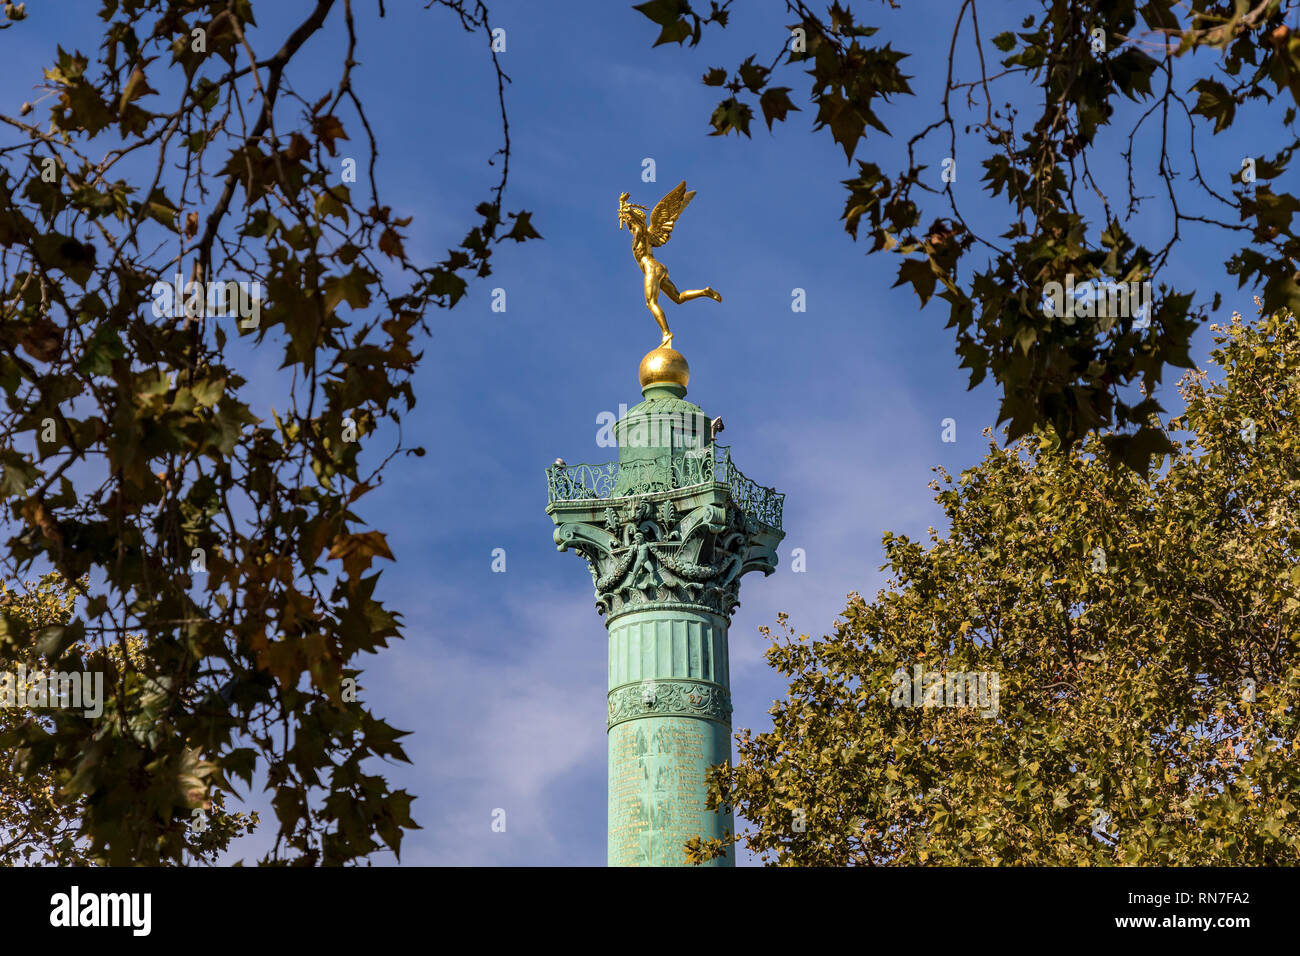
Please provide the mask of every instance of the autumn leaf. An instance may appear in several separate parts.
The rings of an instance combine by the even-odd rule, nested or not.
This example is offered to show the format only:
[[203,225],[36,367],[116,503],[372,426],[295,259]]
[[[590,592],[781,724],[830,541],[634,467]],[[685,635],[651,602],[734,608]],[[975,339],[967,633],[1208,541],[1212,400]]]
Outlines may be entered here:
[[385,228],[382,232],[378,244],[379,250],[391,258],[405,259],[405,254],[399,234],[393,228]]
[[385,536],[377,530],[363,533],[340,535],[335,538],[329,552],[329,558],[342,560],[345,572],[351,577],[359,578],[364,571],[369,568],[374,558],[379,557],[395,560],[387,545]]
[[331,114],[314,117],[312,123],[313,131],[318,139],[326,148],[331,156],[335,155],[335,142],[340,139],[348,139],[340,120]]

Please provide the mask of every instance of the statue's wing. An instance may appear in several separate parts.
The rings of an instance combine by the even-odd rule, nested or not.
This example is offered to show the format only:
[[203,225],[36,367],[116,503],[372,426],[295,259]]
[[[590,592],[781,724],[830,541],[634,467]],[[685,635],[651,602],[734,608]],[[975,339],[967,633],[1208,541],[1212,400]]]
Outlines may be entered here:
[[694,197],[695,191],[686,191],[686,185],[683,181],[659,201],[651,213],[648,230],[653,246],[662,246],[670,239],[675,223]]

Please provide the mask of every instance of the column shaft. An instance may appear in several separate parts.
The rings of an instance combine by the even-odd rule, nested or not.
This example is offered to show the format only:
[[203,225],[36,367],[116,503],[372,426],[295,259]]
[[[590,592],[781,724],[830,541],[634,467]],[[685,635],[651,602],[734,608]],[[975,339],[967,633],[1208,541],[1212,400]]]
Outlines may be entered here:
[[[627,612],[609,622],[609,761],[608,862],[611,866],[684,865],[684,844],[690,837],[719,838],[734,827],[732,813],[705,810],[705,769],[730,760],[731,724],[726,619],[701,609],[684,607]],[[709,865],[734,865],[731,852]]]

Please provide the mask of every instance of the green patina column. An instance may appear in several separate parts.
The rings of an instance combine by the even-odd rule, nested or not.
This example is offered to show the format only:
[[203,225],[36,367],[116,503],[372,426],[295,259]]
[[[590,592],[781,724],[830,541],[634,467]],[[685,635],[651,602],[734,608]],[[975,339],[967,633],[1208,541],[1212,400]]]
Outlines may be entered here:
[[[682,845],[691,837],[717,838],[734,830],[732,813],[705,810],[705,772],[708,766],[730,762],[731,724],[728,624],[737,605],[740,577],[751,569],[770,574],[776,567],[784,496],[747,480],[732,463],[729,448],[716,444],[710,419],[685,397],[689,371],[681,353],[662,347],[645,356],[640,371],[643,399],[614,425],[619,460],[607,464],[568,466],[559,461],[548,469],[548,513],[556,524],[554,539],[559,550],[574,550],[588,561],[596,593],[596,608],[605,617],[609,651],[608,734],[608,863],[612,866],[687,864]],[[711,865],[734,865],[731,853]]]

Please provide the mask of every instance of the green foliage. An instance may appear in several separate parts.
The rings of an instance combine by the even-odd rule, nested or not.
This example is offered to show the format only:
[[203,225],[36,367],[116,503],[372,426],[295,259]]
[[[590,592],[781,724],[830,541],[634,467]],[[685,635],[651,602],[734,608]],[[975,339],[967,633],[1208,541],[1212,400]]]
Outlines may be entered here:
[[[74,808],[59,804],[49,769],[38,767],[26,769],[21,756],[8,748],[8,742],[19,738],[22,725],[45,716],[25,707],[0,707],[0,865],[32,864],[39,865],[84,865],[86,861],[76,840],[78,818]],[[47,628],[65,627],[71,618],[75,592],[64,586],[57,575],[49,575],[37,584],[28,586],[24,594],[17,596],[0,586],[0,606],[39,633]],[[42,666],[35,646],[31,646],[24,656],[9,659],[10,666],[21,664],[33,670]]]
[[[1204,0],[1042,0],[1017,30],[983,38],[974,0],[955,4],[944,91],[933,120],[915,121],[916,105],[905,103],[908,129],[891,128],[879,112],[891,99],[913,95],[902,62],[912,55],[870,40],[877,31],[836,0],[823,14],[800,0],[786,0],[792,23],[772,41],[778,51],[765,67],[747,57],[734,72],[712,66],[702,81],[730,92],[709,117],[711,135],[749,134],[755,99],[769,128],[796,108],[780,78],[798,76],[816,110],[814,129],[827,130],[849,159],[872,134],[906,134],[906,165],[892,172],[864,160],[848,180],[843,225],[854,238],[870,239],[870,252],[899,254],[898,285],[910,284],[923,306],[933,297],[942,300],[971,389],[991,374],[1001,391],[1000,417],[1012,439],[1050,428],[1067,447],[1106,429],[1108,454],[1141,472],[1169,450],[1160,431],[1147,422],[1166,367],[1190,367],[1190,337],[1220,301],[1194,303],[1194,292],[1160,282],[1161,269],[1200,226],[1240,232],[1245,243],[1226,263],[1229,274],[1260,289],[1265,310],[1300,310],[1300,238],[1294,220],[1300,199],[1277,188],[1300,141],[1293,138],[1275,157],[1256,156],[1258,181],[1225,193],[1230,170],[1216,176],[1196,161],[1196,116],[1215,134],[1232,135],[1245,101],[1274,107],[1278,128],[1291,127],[1300,98],[1300,39],[1284,22],[1288,7],[1280,0],[1253,3]],[[1155,299],[1148,329],[1135,328],[1132,317],[1063,321],[1043,313],[1042,287],[1069,276],[1121,282],[1152,280]],[[713,3],[707,16],[686,0],[658,0],[635,7],[660,27],[658,43],[699,43],[705,25],[726,26],[729,3]],[[982,191],[1003,203],[1005,231],[974,228],[962,214],[958,190],[935,169],[934,155],[955,160],[961,184],[979,167]],[[1146,202],[1166,200],[1173,229],[1161,249],[1140,247],[1127,232]],[[1126,118],[1133,122],[1110,132],[1109,149],[1126,141],[1127,183],[1098,182],[1088,161],[1103,132]],[[1141,196],[1135,187],[1133,142],[1139,136],[1159,143],[1160,200]],[[911,30],[930,69],[946,69],[931,53],[937,24]],[[916,9],[890,1],[884,15],[916,19]],[[963,77],[958,60],[977,72]]]
[[[360,58],[352,4],[316,0],[288,36],[257,40],[251,0],[102,0],[103,41],[94,57],[58,49],[37,106],[3,118],[19,140],[0,149],[0,385],[7,409],[0,421],[0,503],[13,531],[0,548],[0,574],[11,581],[52,565],[84,598],[51,645],[32,618],[5,614],[0,642],[0,671],[30,658],[33,648],[80,644],[111,668],[105,714],[96,721],[65,715],[9,723],[4,734],[9,773],[38,782],[58,831],[40,822],[46,855],[118,865],[171,863],[224,846],[237,830],[219,811],[237,781],[266,780],[279,827],[268,862],[343,865],[384,846],[398,852],[413,798],[373,772],[374,759],[406,760],[398,732],[346,691],[361,677],[360,658],[400,636],[400,622],[378,597],[377,559],[394,559],[382,532],[367,527],[359,512],[393,456],[424,453],[401,443],[399,422],[416,403],[412,385],[428,308],[455,305],[474,277],[487,277],[494,244],[537,237],[527,212],[503,213],[504,174],[459,247],[435,264],[414,262],[403,246],[409,221],[382,203],[373,170],[377,147],[350,77]],[[260,315],[155,315],[156,284],[183,281],[260,283]],[[295,76],[303,46],[331,23],[348,44],[333,86]],[[267,348],[283,355],[274,412],[264,421],[248,403],[250,356]],[[466,30],[490,32],[483,7],[441,0]],[[212,824],[197,841],[190,823],[196,811],[214,811]],[[21,39],[21,19],[7,7],[11,41]],[[378,467],[361,468],[362,444]]]
[[[84,798],[69,801],[61,791],[55,769],[41,760],[42,734],[86,733],[93,722],[83,710],[48,707],[27,707],[21,700],[16,707],[0,707],[0,865],[90,866],[99,861],[79,831]],[[54,572],[14,593],[0,582],[0,609],[38,635],[36,644],[28,647],[25,655],[10,661],[11,666],[23,666],[29,680],[52,673],[103,673],[107,687],[124,674],[122,644],[94,648],[83,642],[70,643],[83,629],[71,627],[77,591]],[[255,829],[258,813],[226,812],[224,794],[217,790],[193,812],[203,814],[181,836],[185,851],[199,861],[213,862],[235,837]],[[128,635],[124,646],[132,667],[139,667],[146,659],[142,639]],[[190,755],[196,766],[203,760],[197,752]],[[88,581],[79,582],[84,591]]]
[[[994,441],[980,466],[933,483],[950,528],[925,544],[888,533],[883,539],[892,581],[871,603],[853,594],[832,635],[814,641],[786,629],[767,652],[770,663],[791,678],[788,698],[775,705],[770,733],[741,733],[736,767],[710,771],[710,801],[731,803],[757,828],[743,837],[751,849],[783,865],[978,864],[1156,865],[1295,864],[1300,857],[1300,658],[1296,643],[1300,592],[1300,331],[1289,314],[1267,314],[1256,321],[1215,328],[1220,382],[1189,372],[1180,384],[1187,411],[1169,423],[1171,454],[1167,467],[1149,479],[1107,464],[1098,437],[1067,450],[1042,435],[1001,448]],[[971,708],[893,706],[894,672],[917,667],[939,672],[997,672],[1000,708],[993,718]],[[696,841],[690,849],[697,861],[719,849]],[[792,828],[798,808],[806,814],[805,833]]]

